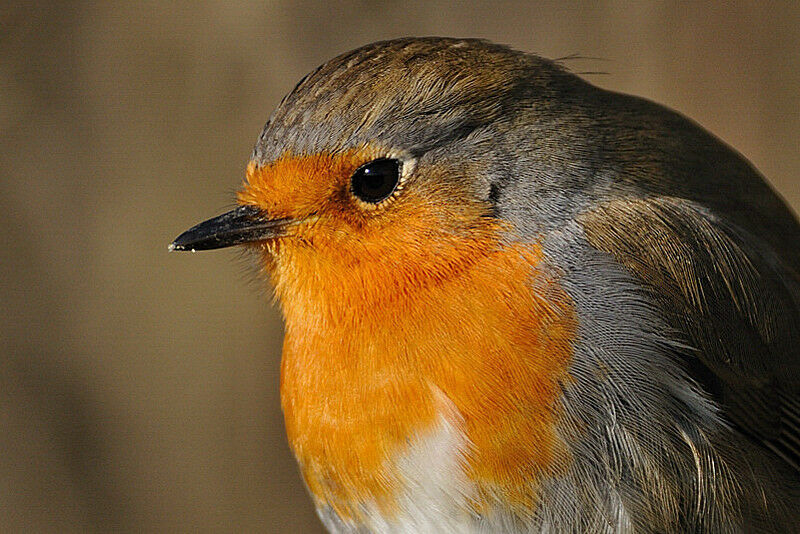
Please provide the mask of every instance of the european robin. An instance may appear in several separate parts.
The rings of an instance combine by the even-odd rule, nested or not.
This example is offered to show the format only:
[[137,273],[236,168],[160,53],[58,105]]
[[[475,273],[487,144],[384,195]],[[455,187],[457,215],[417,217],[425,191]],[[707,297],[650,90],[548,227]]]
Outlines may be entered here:
[[791,212],[745,159],[685,117],[646,100],[599,89],[550,61],[481,40],[425,38],[378,42],[337,57],[305,76],[272,114],[256,144],[236,209],[187,230],[170,247],[177,250],[202,250],[244,244],[253,250],[273,284],[286,322],[280,391],[288,438],[321,519],[331,532],[483,532],[657,533],[800,532],[800,227]]

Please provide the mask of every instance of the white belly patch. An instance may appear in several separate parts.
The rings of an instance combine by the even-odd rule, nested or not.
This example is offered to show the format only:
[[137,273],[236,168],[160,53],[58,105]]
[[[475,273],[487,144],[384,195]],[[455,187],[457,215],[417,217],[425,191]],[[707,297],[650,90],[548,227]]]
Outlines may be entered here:
[[440,393],[440,418],[432,430],[410,441],[407,449],[392,462],[391,472],[397,474],[398,487],[397,504],[391,516],[384,516],[377,507],[366,504],[362,507],[366,521],[358,524],[342,521],[325,505],[317,509],[328,530],[334,533],[380,533],[393,534],[416,533],[464,533],[477,532],[476,518],[470,507],[470,502],[474,503],[475,485],[468,477],[465,470],[465,455],[470,445],[463,430],[463,419],[449,399]]

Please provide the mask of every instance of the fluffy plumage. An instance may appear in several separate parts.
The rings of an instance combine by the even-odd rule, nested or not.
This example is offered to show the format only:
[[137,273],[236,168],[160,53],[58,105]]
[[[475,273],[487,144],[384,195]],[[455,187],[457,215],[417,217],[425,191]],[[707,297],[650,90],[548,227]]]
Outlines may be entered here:
[[[302,79],[270,118],[255,148],[248,181],[238,198],[269,216],[296,220],[287,232],[257,245],[273,278],[287,324],[282,392],[290,439],[323,521],[333,532],[795,532],[800,521],[800,276],[800,228],[788,209],[744,159],[690,121],[654,103],[598,89],[546,60],[482,41],[429,38],[376,43],[335,58]],[[355,168],[375,157],[395,157],[403,163],[402,187],[384,204],[368,209],[351,198],[348,179]]]

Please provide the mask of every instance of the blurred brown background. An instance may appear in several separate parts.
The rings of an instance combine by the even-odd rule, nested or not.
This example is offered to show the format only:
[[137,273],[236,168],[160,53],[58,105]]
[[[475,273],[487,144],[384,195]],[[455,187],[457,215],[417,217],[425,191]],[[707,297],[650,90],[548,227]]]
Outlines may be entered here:
[[281,324],[268,290],[234,251],[167,255],[166,244],[186,227],[230,207],[254,140],[272,109],[304,73],[334,55],[374,40],[409,35],[481,36],[553,58],[573,54],[605,58],[569,62],[574,71],[606,71],[610,74],[588,76],[594,83],[660,101],[689,115],[746,155],[797,210],[800,203],[800,3],[703,4],[626,2],[502,2],[471,4],[442,1],[263,2],[242,0],[222,2],[111,2],[0,7],[0,299],[0,529],[4,532],[321,532],[285,443],[278,393]]

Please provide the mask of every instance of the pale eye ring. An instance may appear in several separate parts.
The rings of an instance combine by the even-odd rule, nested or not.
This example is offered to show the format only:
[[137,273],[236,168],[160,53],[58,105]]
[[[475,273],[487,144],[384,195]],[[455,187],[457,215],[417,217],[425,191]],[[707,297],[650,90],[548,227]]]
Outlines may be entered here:
[[377,204],[391,196],[397,188],[400,181],[401,171],[401,164],[399,160],[391,158],[379,158],[360,166],[353,174],[351,178],[350,191],[355,197],[364,202],[372,204]]

